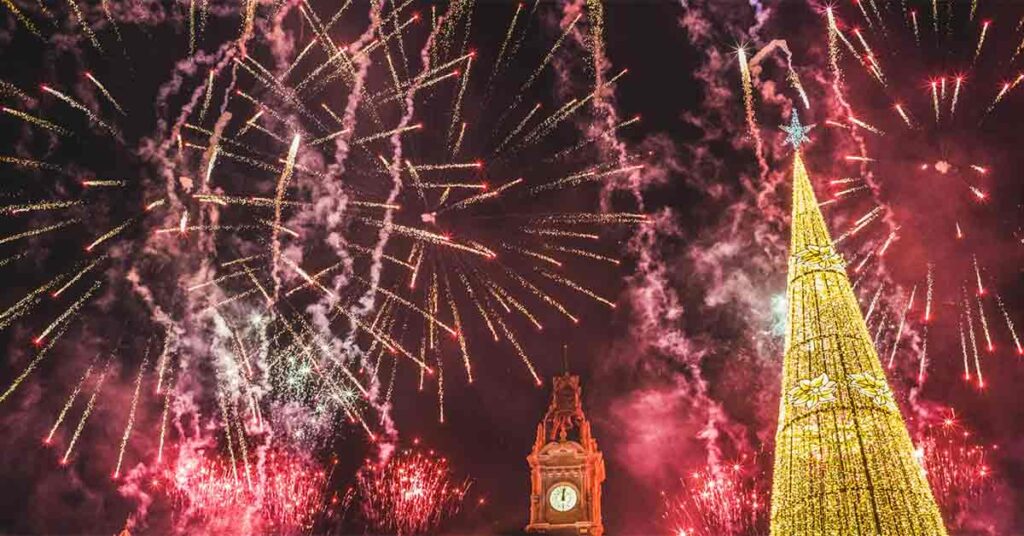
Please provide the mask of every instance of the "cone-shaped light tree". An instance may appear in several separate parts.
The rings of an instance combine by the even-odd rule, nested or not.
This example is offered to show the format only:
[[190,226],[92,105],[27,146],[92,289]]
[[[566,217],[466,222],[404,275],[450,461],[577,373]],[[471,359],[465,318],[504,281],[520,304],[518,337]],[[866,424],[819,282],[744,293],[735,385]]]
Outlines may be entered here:
[[794,147],[791,245],[787,286],[788,309],[780,409],[776,437],[771,512],[771,535],[946,535],[945,528],[925,475],[914,455],[914,448],[876,352],[842,261],[831,239],[803,163],[799,149],[810,127],[801,126],[794,110],[792,124],[782,127],[789,135],[787,139]]

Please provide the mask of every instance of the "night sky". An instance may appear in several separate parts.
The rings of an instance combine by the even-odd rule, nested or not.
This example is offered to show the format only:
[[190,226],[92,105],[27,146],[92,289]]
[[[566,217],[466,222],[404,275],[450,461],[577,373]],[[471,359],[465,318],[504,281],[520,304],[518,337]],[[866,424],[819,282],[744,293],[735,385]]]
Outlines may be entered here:
[[[931,2],[874,0],[866,13],[848,1],[834,8],[839,27],[859,51],[856,27],[871,46],[885,83],[839,42],[841,83],[830,64],[823,4],[811,1],[625,1],[593,2],[465,2],[382,2],[382,27],[367,2],[356,2],[326,33],[355,65],[315,71],[329,56],[317,45],[292,69],[288,67],[317,36],[309,9],[323,25],[338,7],[332,2],[261,2],[246,40],[244,13],[236,2],[107,2],[100,4],[15,1],[0,8],[0,104],[45,122],[0,113],[0,155],[23,160],[0,162],[0,207],[70,199],[77,205],[26,211],[0,208],[0,238],[77,219],[40,235],[0,240],[0,348],[0,475],[0,530],[6,533],[147,534],[222,532],[373,534],[358,504],[342,501],[365,463],[408,448],[445,457],[453,479],[471,483],[459,510],[443,517],[427,532],[449,534],[519,534],[528,520],[530,484],[526,460],[566,346],[570,370],[582,378],[585,409],[607,464],[603,511],[607,534],[673,534],[684,524],[699,534],[765,534],[783,341],[791,152],[778,129],[794,108],[814,127],[805,157],[817,193],[835,239],[879,206],[879,217],[840,245],[884,365],[894,355],[889,380],[915,441],[947,423],[960,444],[985,450],[984,462],[962,455],[947,462],[954,477],[939,499],[950,534],[1024,534],[1023,365],[1011,330],[1024,328],[1024,187],[1018,126],[1023,8],[1012,3],[939,1],[934,21]],[[299,528],[239,523],[233,511],[209,512],[172,485],[186,458],[227,460],[222,407],[224,397],[238,408],[227,413],[253,427],[250,401],[258,398],[266,428],[249,430],[252,452],[287,453],[308,469],[329,471]],[[394,230],[373,260],[385,210],[357,202],[386,203],[393,186],[386,159],[399,156],[415,163],[482,162],[480,167],[422,171],[424,181],[486,183],[486,192],[520,178],[523,182],[477,204],[441,210],[477,192],[433,190],[420,198],[406,169],[391,223],[447,237],[426,243]],[[522,232],[548,216],[599,213],[647,215],[642,224],[564,224],[559,229],[599,235],[593,241],[550,240]],[[759,509],[741,500],[725,522],[722,504],[699,503],[694,475],[733,470],[733,481],[764,497]],[[432,39],[438,65],[473,50],[471,73],[462,95],[465,59],[416,80],[459,71],[406,99],[387,96],[423,69],[420,50]],[[411,356],[379,357],[381,342],[328,315],[336,304],[370,324],[384,302],[397,312],[380,326]],[[745,112],[737,46],[750,57],[774,40],[783,40],[753,70],[753,133]],[[419,353],[431,330],[431,306],[443,324],[460,323],[473,370],[469,384],[458,338],[440,334],[436,350]],[[643,168],[530,195],[525,191],[586,169],[608,170],[629,165]],[[336,262],[344,266],[292,298],[264,299],[278,281],[282,293],[306,282],[289,262],[313,273]],[[294,366],[297,338],[321,348],[315,362],[336,384],[315,381],[321,371]],[[316,143],[341,128],[320,104],[343,116],[353,99],[353,84],[366,83],[350,131]],[[409,20],[386,50],[403,63],[392,71],[382,51],[356,52]],[[303,135],[290,184],[280,191],[278,183],[293,133]],[[264,205],[219,205],[197,201],[196,193],[257,197]],[[575,324],[509,273],[523,275],[580,318]],[[165,462],[156,463],[164,401],[172,399]],[[221,151],[254,155],[263,168],[221,153],[210,168],[208,149],[221,132]],[[121,474],[112,479],[129,413],[136,419]],[[61,463],[92,393],[99,393],[67,464]],[[423,355],[443,376],[443,398],[434,373],[422,381],[414,358]],[[589,95],[588,103],[545,128],[544,118]],[[166,343],[170,393],[154,390]],[[225,263],[249,256],[252,270],[192,291],[239,268]],[[49,446],[43,443],[72,393],[78,396]],[[473,300],[506,322],[511,335],[484,322]],[[432,19],[448,12],[458,23],[450,33],[431,31]],[[238,339],[257,363],[258,381],[239,363]],[[912,288],[917,296],[895,350],[897,326]],[[615,308],[540,272],[564,275]],[[423,274],[414,288],[407,284],[419,247]],[[968,310],[980,357],[975,362],[964,322]],[[58,297],[50,296],[97,258],[97,264]],[[423,128],[365,141],[379,132],[417,123]],[[461,154],[451,149],[461,120],[468,124]],[[395,291],[408,305],[366,290],[370,284]],[[787,56],[809,100],[806,108],[787,69]],[[551,246],[581,247],[602,257],[582,257]],[[41,88],[63,91],[95,118]],[[944,78],[947,92],[934,104],[931,84]],[[537,104],[537,116],[520,132],[512,129]],[[515,346],[527,353],[542,384],[538,386]],[[125,114],[119,112],[85,73],[101,82]],[[595,80],[606,82],[625,68],[629,72],[594,94]],[[258,108],[265,109],[257,130],[244,127]],[[360,398],[348,378],[358,378],[371,393]],[[327,401],[339,382],[349,400]],[[210,314],[211,305],[244,292],[240,298]],[[909,127],[894,110],[896,102],[910,111]],[[104,179],[124,184],[87,187],[82,181]],[[520,25],[502,47],[513,13]],[[476,245],[499,251],[493,260],[480,255]],[[454,102],[465,102],[460,120],[452,120]],[[95,251],[83,249],[115,228]],[[955,77],[964,85],[953,108]],[[265,65],[282,84],[266,83]],[[275,195],[288,203],[275,215]],[[225,228],[176,231],[189,225]],[[453,252],[444,239],[468,246]]]

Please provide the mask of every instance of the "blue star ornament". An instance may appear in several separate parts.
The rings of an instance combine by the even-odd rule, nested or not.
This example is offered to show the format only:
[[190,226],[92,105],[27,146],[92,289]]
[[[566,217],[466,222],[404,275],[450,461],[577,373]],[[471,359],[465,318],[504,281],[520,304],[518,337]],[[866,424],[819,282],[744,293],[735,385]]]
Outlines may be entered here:
[[787,133],[785,143],[793,146],[794,150],[798,150],[802,144],[810,141],[807,133],[816,125],[803,126],[800,122],[797,111],[794,109],[791,114],[791,120],[789,125],[781,125],[780,128]]

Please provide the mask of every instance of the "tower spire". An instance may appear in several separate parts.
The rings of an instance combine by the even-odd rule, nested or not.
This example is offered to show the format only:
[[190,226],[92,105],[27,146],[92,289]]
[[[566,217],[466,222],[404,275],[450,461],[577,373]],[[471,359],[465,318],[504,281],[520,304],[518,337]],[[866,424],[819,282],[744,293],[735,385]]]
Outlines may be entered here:
[[946,535],[943,522],[923,471],[914,457],[914,449],[862,316],[842,259],[831,239],[798,149],[806,139],[806,129],[794,118],[787,141],[794,145],[791,245],[787,284],[788,311],[779,417],[776,438],[771,513],[771,535],[848,534],[877,535],[915,534]]

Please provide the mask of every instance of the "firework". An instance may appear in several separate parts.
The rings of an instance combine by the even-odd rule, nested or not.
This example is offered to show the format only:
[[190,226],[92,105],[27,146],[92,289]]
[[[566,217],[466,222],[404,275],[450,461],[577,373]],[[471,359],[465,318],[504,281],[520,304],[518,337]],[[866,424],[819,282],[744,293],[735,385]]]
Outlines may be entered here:
[[944,512],[952,520],[961,520],[962,516],[982,506],[982,500],[991,489],[996,476],[988,460],[989,448],[975,442],[970,431],[958,419],[955,412],[950,410],[945,418],[924,424],[916,442],[916,455],[928,477],[932,491]]
[[143,360],[136,378],[134,393],[132,399],[127,422],[122,437],[119,449],[117,463],[112,476],[117,479],[120,475],[122,462],[124,457],[124,453],[135,424],[135,417],[144,374],[149,360],[149,346],[147,345],[147,353]]
[[681,490],[675,493],[662,492],[662,516],[665,527],[675,536],[708,536],[726,534],[752,534],[766,532],[770,506],[769,493],[764,476],[758,473],[757,464],[740,461],[694,472],[680,480]]
[[[118,102],[117,102],[104,85],[89,72],[85,72],[86,78],[96,86],[104,96],[115,108],[121,115],[127,115]],[[103,5],[106,5],[105,1]]]
[[1004,318],[1007,328],[1011,335],[1017,350],[1018,355],[1024,355],[1024,347],[1023,349],[1018,335],[1013,322],[1000,296],[996,293],[996,300],[999,308]]
[[[572,327],[603,306],[615,309],[615,291],[593,282],[592,273],[624,264],[617,253],[627,227],[649,223],[634,202],[603,200],[605,192],[639,182],[645,156],[619,152],[614,132],[640,120],[617,118],[609,96],[628,71],[598,72],[600,14],[580,10],[554,28],[535,23],[543,7],[509,6],[508,34],[472,46],[501,46],[493,66],[469,46],[476,6],[465,1],[431,8],[431,26],[418,25],[412,2],[344,3],[327,16],[314,3],[270,4],[248,1],[234,9],[196,1],[165,19],[181,26],[182,43],[167,50],[173,80],[155,94],[153,130],[141,133],[137,100],[112,73],[140,73],[129,52],[139,37],[117,29],[131,17],[106,0],[93,5],[67,0],[59,9],[71,23],[54,24],[53,42],[86,47],[93,72],[75,55],[74,82],[48,76],[35,99],[8,82],[0,85],[6,104],[0,114],[58,145],[44,151],[22,139],[0,163],[35,184],[50,171],[45,197],[16,198],[0,210],[15,222],[0,242],[16,249],[5,261],[36,260],[49,282],[5,300],[0,329],[22,320],[40,348],[0,398],[6,401],[34,371],[73,322],[83,322],[82,336],[96,336],[106,319],[131,312],[130,338],[63,387],[47,441],[62,440],[59,432],[75,417],[61,461],[92,461],[89,428],[125,392],[108,472],[128,487],[142,474],[172,502],[178,523],[202,531],[308,532],[323,498],[318,456],[328,439],[360,426],[372,443],[393,441],[397,433],[389,415],[403,384],[394,378],[412,363],[424,388],[436,389],[439,421],[453,406],[445,393],[493,364],[476,356],[489,345],[497,346],[518,366],[523,380],[539,384],[543,369],[530,354],[545,343],[530,334],[547,326]],[[424,497],[397,502],[396,511],[366,516],[367,524],[423,533],[457,511],[469,485],[448,475],[446,462],[432,455],[411,454],[363,471],[367,484],[422,470]],[[218,43],[204,28],[237,21],[239,33]],[[339,28],[363,25],[365,34],[344,44],[333,42]],[[39,319],[30,314],[49,294],[62,309]],[[141,341],[163,336],[160,356],[142,352]],[[565,78],[557,95],[544,86],[551,73]],[[31,19],[6,0],[5,7],[32,31]],[[810,103],[790,62],[788,81]],[[590,62],[584,75],[567,68],[577,58]],[[113,34],[125,53],[109,54],[105,46]],[[67,239],[85,250],[64,255]],[[295,50],[276,47],[284,38],[295,39]],[[368,505],[384,491],[366,488]]]
[[154,478],[152,484],[155,489],[168,497],[177,508],[179,525],[196,527],[201,526],[207,531],[236,532],[295,533],[309,530],[323,508],[328,477],[325,471],[301,457],[279,451],[268,452],[264,461],[253,466],[258,473],[251,481],[252,485],[240,484],[235,476],[235,465],[205,451],[183,449],[169,466]]
[[382,466],[370,461],[360,470],[355,486],[346,493],[344,502],[356,509],[356,513],[370,529],[379,532],[403,534],[418,534],[432,532],[445,520],[458,513],[470,487],[469,480],[458,481],[453,475],[446,458],[438,456],[433,451],[407,450],[399,453]]
[[46,120],[21,111],[6,107],[0,107],[0,111],[27,122],[43,128],[55,134],[62,136],[67,136],[71,134],[70,131],[65,128]]

